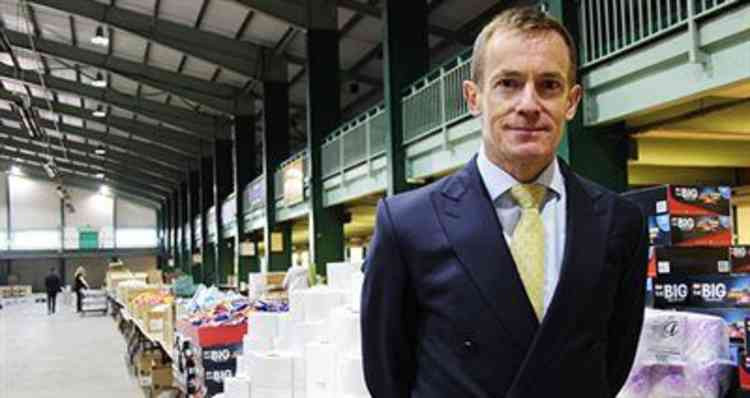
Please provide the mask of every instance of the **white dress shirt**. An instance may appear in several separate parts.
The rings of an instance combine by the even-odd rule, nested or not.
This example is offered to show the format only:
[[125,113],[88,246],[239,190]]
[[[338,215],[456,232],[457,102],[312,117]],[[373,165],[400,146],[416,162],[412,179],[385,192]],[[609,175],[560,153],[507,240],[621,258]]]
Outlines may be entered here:
[[[566,194],[564,178],[560,171],[558,162],[556,157],[553,162],[546,168],[534,182],[549,188],[542,202],[540,213],[544,227],[545,241],[545,263],[544,314],[548,309],[558,283],[564,254],[566,233]],[[494,204],[508,247],[510,247],[514,230],[521,216],[521,208],[512,197],[510,191],[513,186],[520,184],[515,178],[489,160],[486,155],[484,145],[479,150],[477,158],[477,165],[482,180]]]

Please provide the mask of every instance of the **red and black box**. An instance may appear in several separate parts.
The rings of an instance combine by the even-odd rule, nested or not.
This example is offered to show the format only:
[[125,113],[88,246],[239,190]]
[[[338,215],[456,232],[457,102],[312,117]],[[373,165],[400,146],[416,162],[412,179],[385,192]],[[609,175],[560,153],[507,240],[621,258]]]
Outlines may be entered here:
[[659,246],[704,247],[729,247],[732,242],[732,228],[730,216],[706,215],[697,216],[691,215],[682,215],[662,214],[648,217],[649,237],[652,245]]
[[646,216],[661,214],[692,215],[712,215],[729,216],[730,212],[731,187],[725,186],[672,185],[661,185],[663,186],[652,187],[626,192],[624,196],[640,206]]
[[730,261],[732,269],[732,272],[739,273],[750,273],[750,246],[734,246],[729,249],[730,255]]
[[693,275],[727,273],[733,272],[729,258],[729,251],[724,247],[674,247],[664,246],[662,247],[654,247],[649,260],[649,269],[653,269],[656,275]]

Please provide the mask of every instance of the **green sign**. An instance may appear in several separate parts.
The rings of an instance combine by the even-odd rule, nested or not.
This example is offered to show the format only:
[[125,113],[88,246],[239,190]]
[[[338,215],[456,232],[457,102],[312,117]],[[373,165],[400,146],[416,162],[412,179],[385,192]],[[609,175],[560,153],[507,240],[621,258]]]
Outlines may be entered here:
[[99,249],[98,236],[98,231],[94,230],[80,230],[79,233],[79,249]]

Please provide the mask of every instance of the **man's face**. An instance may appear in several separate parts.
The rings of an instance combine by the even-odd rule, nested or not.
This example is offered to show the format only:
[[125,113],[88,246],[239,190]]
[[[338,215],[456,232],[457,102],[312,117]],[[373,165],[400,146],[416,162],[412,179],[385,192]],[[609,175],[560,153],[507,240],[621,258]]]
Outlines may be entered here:
[[572,86],[568,74],[570,66],[568,49],[563,38],[553,32],[531,35],[513,31],[500,30],[495,33],[485,47],[483,76],[478,84],[470,81],[464,82],[464,94],[472,114],[481,116],[484,146],[491,161],[505,168],[529,164],[548,164],[554,157],[561,139],[565,121],[573,118],[583,90],[579,85]]

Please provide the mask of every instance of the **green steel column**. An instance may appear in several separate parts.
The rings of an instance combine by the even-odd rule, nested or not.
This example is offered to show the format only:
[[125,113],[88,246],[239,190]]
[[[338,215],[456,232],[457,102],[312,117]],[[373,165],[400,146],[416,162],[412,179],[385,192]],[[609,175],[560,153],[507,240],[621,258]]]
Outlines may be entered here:
[[412,188],[406,178],[406,170],[402,108],[403,91],[409,84],[429,71],[428,8],[426,0],[397,1],[393,0],[385,0],[384,9],[384,63],[384,87],[385,104],[388,111],[388,121],[391,134],[386,134],[387,176],[387,195],[394,195]]
[[283,247],[281,252],[270,253],[271,261],[268,268],[269,272],[278,272],[287,271],[291,265],[292,243],[292,229],[290,223],[284,223],[279,230],[274,232],[280,234],[283,240]]
[[253,109],[248,109],[251,113],[246,115],[236,116],[234,120],[233,136],[234,144],[232,153],[234,166],[234,184],[236,195],[237,217],[237,232],[234,243],[234,260],[238,270],[239,282],[248,282],[248,273],[251,267],[252,260],[251,256],[242,256],[240,252],[240,244],[251,241],[251,233],[245,231],[245,222],[244,215],[246,207],[245,200],[245,189],[256,176],[256,151],[255,118],[252,113]]
[[188,202],[189,199],[187,181],[180,183],[179,188],[179,195],[181,203],[180,210],[179,227],[181,232],[179,246],[179,254],[181,269],[184,273],[190,273],[191,269],[188,254],[188,231],[186,228],[186,221],[188,218],[188,209],[189,211]]
[[228,276],[234,274],[234,244],[233,239],[224,239],[224,224],[222,212],[222,206],[227,197],[232,193],[233,185],[232,141],[224,139],[216,139],[214,145],[214,198],[216,206],[217,240],[215,259],[216,267],[218,273],[216,282],[219,284],[226,284],[228,280]]
[[[577,116],[567,124],[566,135],[558,152],[563,158],[567,158],[569,164],[574,171],[617,192],[625,191],[628,186],[627,168],[628,146],[628,140],[622,125],[609,126],[593,128],[585,127],[583,122],[585,109],[582,102],[578,108]],[[552,0],[543,2],[550,14],[563,22],[573,37],[575,43],[580,43],[580,35],[577,2],[573,2],[561,0]],[[582,81],[579,70],[578,82]]]
[[172,193],[172,201],[173,205],[172,214],[172,233],[171,256],[175,269],[180,269],[179,256],[179,245],[178,241],[179,233],[180,204],[178,191],[176,188]]
[[185,232],[183,238],[185,243],[184,244],[183,254],[184,268],[188,274],[192,274],[192,251],[193,243],[192,236],[193,238],[191,216],[194,205],[191,194],[192,192],[192,182],[190,178],[191,170],[188,168],[185,181],[185,190],[182,195],[185,199],[185,213],[183,225],[185,225]]
[[308,74],[307,106],[308,138],[307,148],[308,152],[310,193],[309,231],[310,237],[310,266],[315,266],[318,274],[325,275],[327,263],[344,260],[343,210],[341,206],[324,207],[323,198],[324,193],[321,162],[322,154],[321,148],[324,138],[334,131],[340,122],[339,35],[337,24],[337,12],[336,3],[324,0],[308,0],[308,12],[310,23],[307,33],[307,54],[311,54],[307,59],[306,69]]
[[191,265],[191,274],[195,277],[196,273],[200,273],[200,263],[193,263],[193,255],[200,252],[200,247],[197,246],[196,241],[196,236],[200,232],[196,230],[194,221],[197,216],[200,216],[201,212],[200,187],[200,163],[198,166],[198,170],[191,170],[189,175],[190,191],[190,210],[188,215],[191,233],[189,238],[190,242],[190,255],[189,262]]
[[208,234],[208,226],[209,222],[216,222],[208,218],[208,210],[213,204],[213,159],[209,156],[204,156],[201,161],[201,224],[203,241],[202,248],[202,259],[200,277],[200,281],[208,286],[214,283],[215,279],[214,258],[214,249],[211,245]]
[[286,62],[279,58],[272,58],[268,63],[266,70],[271,71],[265,78],[264,83],[263,114],[264,118],[263,145],[263,171],[265,178],[265,197],[266,219],[263,236],[265,248],[264,257],[269,271],[276,271],[285,270],[291,265],[291,252],[284,250],[280,254],[271,252],[272,233],[281,233],[284,237],[291,229],[290,223],[276,223],[275,173],[279,165],[290,156],[289,131],[289,88]]

